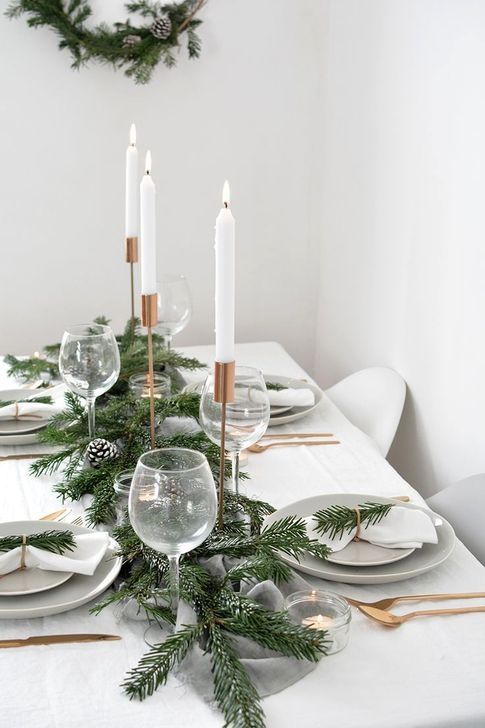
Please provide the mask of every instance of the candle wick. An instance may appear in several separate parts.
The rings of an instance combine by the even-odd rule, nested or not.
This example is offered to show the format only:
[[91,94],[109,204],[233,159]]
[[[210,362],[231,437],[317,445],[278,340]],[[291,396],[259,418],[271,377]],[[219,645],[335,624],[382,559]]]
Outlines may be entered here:
[[224,202],[224,207],[226,210],[229,206],[227,202],[225,200]]

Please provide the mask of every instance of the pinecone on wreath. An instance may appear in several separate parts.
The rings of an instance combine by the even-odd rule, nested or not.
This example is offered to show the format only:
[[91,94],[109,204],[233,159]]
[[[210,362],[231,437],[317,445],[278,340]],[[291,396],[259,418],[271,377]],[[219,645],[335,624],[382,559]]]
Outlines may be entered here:
[[122,44],[123,48],[128,49],[130,49],[136,47],[142,40],[141,36],[135,34],[131,34],[124,37],[123,40]]
[[87,450],[87,459],[92,468],[99,468],[103,463],[105,461],[111,460],[117,457],[119,453],[117,446],[105,439],[101,438],[97,438],[89,443]]
[[167,15],[161,16],[155,19],[150,29],[153,36],[161,40],[165,40],[171,35],[172,29],[172,23],[170,17]]

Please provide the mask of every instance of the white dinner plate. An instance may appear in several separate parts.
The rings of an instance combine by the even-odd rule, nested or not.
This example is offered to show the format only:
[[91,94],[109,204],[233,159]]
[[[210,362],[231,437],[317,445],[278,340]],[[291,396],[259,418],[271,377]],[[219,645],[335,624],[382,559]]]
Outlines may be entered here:
[[282,560],[297,570],[315,577],[331,581],[353,584],[376,584],[396,582],[414,577],[431,570],[443,563],[452,553],[455,543],[455,535],[452,527],[445,519],[429,510],[416,505],[369,494],[345,494],[340,493],[314,496],[293,503],[278,510],[269,516],[264,522],[268,526],[280,519],[292,515],[306,518],[318,511],[335,504],[354,507],[367,501],[382,503],[395,503],[400,506],[420,510],[432,515],[438,536],[438,544],[423,544],[422,548],[418,548],[406,558],[390,564],[382,564],[374,567],[350,566],[334,563],[307,554],[301,557],[299,562],[294,558],[285,554],[279,554]]
[[17,596],[37,593],[54,588],[67,581],[73,575],[72,572],[49,571],[37,568],[27,568],[0,576],[0,596]]
[[[313,405],[305,407],[293,407],[271,408],[270,412],[269,427],[284,425],[298,420],[304,417],[317,408],[322,399],[323,394],[319,387],[312,383],[296,379],[275,375],[270,375],[264,374],[265,382],[270,382],[297,389],[309,389],[314,393],[315,401]],[[194,392],[201,394],[205,379],[188,384],[184,389],[185,392]],[[274,411],[277,408],[278,412]]]
[[23,419],[15,420],[0,420],[0,437],[2,436],[27,434],[35,432],[46,427],[49,418],[43,417],[37,420],[27,420]]
[[[0,596],[0,619],[16,619],[42,617],[71,610],[97,598],[111,585],[119,573],[122,562],[121,557],[116,555],[119,547],[115,540],[111,538],[105,555],[92,576],[87,576],[76,574],[62,584],[52,589],[38,593],[18,596]],[[93,531],[82,526],[52,521],[19,521],[0,524],[0,535],[16,535],[22,533],[36,533],[48,530],[70,530],[75,534],[89,534]]]
[[387,548],[372,544],[363,540],[357,542],[352,541],[344,548],[340,551],[334,552],[326,559],[330,562],[346,566],[370,567],[392,563],[404,559],[414,552],[415,548]]

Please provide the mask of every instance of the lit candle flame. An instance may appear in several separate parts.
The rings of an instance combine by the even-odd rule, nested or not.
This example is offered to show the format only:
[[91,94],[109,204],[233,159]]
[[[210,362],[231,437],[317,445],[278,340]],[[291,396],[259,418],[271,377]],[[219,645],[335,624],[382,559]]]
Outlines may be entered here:
[[230,200],[230,188],[229,183],[226,179],[223,186],[222,198],[223,206],[227,208],[228,206],[229,208]]
[[136,127],[134,123],[132,123],[130,129],[130,145],[135,146],[136,146]]
[[147,150],[145,161],[145,167],[146,173],[148,176],[151,172],[152,161],[151,158],[151,152]]

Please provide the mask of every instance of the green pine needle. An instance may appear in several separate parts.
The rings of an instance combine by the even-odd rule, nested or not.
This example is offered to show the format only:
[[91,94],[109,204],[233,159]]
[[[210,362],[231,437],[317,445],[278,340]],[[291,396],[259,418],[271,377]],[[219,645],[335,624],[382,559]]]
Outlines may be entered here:
[[[319,534],[324,535],[328,533],[331,539],[341,538],[345,531],[350,533],[357,525],[357,515],[354,509],[340,505],[334,505],[321,510],[314,515],[317,525],[315,529]],[[357,506],[360,512],[360,523],[363,528],[380,522],[389,512],[393,505],[392,503],[386,504],[367,502]]]

